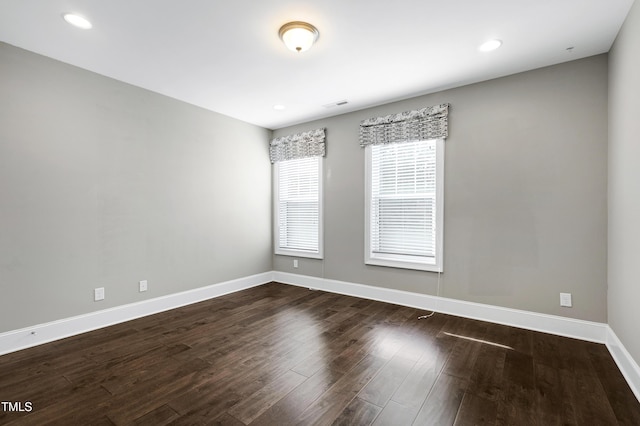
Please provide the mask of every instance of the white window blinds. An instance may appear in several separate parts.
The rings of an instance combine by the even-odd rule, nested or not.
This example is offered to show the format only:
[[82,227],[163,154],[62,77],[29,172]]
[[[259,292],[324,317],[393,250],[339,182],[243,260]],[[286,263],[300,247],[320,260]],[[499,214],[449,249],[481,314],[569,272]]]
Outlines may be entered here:
[[370,249],[372,253],[424,257],[435,259],[436,254],[436,140],[389,144],[371,145],[371,168]]
[[321,257],[320,231],[321,227],[321,163],[322,157],[309,157],[276,162],[276,254],[306,254],[310,257]]

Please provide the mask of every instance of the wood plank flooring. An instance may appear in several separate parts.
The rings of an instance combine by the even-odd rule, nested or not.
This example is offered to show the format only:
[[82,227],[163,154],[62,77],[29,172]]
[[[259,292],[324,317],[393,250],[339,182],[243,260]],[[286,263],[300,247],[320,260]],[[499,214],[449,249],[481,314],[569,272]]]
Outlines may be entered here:
[[422,312],[411,308],[273,283],[0,357],[0,401],[33,405],[31,411],[16,412],[0,406],[0,424],[19,425],[370,425],[640,425],[640,406],[603,345],[440,314],[417,321]]

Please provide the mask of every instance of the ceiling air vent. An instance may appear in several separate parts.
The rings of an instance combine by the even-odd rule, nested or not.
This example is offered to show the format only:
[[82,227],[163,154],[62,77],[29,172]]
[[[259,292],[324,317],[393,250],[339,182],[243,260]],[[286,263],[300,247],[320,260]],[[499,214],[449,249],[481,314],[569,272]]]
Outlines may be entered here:
[[346,100],[342,100],[340,101],[334,102],[327,104],[323,105],[324,108],[333,108],[333,107],[346,105],[349,102]]

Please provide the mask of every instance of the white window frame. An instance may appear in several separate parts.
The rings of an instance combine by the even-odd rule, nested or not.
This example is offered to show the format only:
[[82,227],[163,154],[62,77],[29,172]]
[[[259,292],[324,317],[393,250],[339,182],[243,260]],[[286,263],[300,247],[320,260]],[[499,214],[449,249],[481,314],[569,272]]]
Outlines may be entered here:
[[[273,198],[274,202],[274,254],[281,255],[319,259],[323,259],[323,166],[323,157],[310,157],[317,159],[318,175],[318,232],[318,251],[300,250],[282,247],[280,245],[280,210],[279,212],[280,196],[279,190],[280,184],[280,172],[279,162],[274,163],[273,173],[273,181],[274,185],[273,190],[274,194]],[[297,161],[295,160],[287,160],[290,161]]]
[[371,247],[371,226],[372,182],[372,145],[365,146],[365,264],[398,268],[438,272],[443,272],[443,252],[444,206],[444,139],[435,139],[436,145],[436,213],[435,258],[421,257],[409,255],[382,253],[374,253]]

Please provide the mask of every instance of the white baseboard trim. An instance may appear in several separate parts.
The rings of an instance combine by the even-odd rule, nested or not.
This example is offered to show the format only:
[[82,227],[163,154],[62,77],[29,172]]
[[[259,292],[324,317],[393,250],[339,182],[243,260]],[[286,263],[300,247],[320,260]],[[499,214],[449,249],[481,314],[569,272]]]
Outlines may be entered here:
[[379,287],[275,271],[273,271],[273,281],[299,286],[352,296],[433,311],[532,330],[599,343],[605,343],[607,339],[608,324],[587,321],[496,306],[439,297]]
[[608,326],[606,345],[614,360],[639,402],[640,400],[640,366],[635,361],[626,349],[613,330]]
[[273,272],[267,272],[178,293],[111,308],[86,314],[46,323],[8,332],[0,333],[0,355],[9,353],[94,330],[138,318],[206,300],[264,284],[272,281]]

